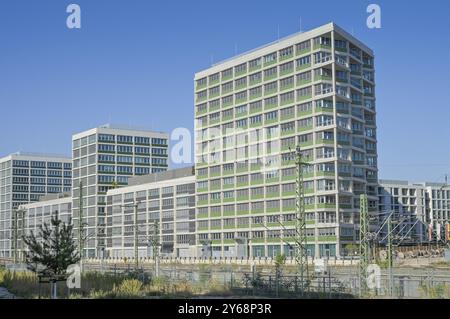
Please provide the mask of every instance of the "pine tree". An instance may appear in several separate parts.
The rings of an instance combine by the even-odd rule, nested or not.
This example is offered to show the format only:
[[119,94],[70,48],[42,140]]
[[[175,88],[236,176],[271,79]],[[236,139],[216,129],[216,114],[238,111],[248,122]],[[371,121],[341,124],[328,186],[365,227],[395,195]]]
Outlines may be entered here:
[[68,266],[78,263],[80,259],[76,244],[73,237],[73,226],[65,224],[58,217],[56,213],[51,220],[51,225],[45,223],[39,227],[39,235],[37,236],[33,233],[22,238],[29,249],[26,253],[26,263],[29,269],[37,274],[51,277],[65,275],[67,270]]

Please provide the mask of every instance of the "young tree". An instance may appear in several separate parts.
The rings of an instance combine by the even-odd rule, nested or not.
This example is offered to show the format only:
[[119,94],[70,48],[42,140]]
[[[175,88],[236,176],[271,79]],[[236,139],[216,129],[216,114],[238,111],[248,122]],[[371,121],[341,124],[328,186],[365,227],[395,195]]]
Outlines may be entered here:
[[282,274],[282,268],[283,266],[286,262],[286,255],[284,254],[280,254],[275,257],[274,265],[275,264],[276,285],[276,294],[277,298],[279,294],[279,286]]
[[26,264],[29,269],[39,275],[46,276],[52,278],[52,292],[56,298],[56,279],[66,275],[67,269],[70,265],[78,263],[80,259],[76,244],[73,237],[73,226],[65,224],[58,217],[56,213],[51,220],[51,225],[45,223],[39,227],[39,232],[38,237],[33,233],[22,238],[28,248],[26,255]]

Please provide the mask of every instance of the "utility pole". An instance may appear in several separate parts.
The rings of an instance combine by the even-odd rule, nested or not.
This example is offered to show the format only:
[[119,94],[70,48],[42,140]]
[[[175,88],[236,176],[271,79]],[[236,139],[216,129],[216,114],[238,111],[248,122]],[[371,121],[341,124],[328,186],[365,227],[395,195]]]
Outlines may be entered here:
[[306,228],[304,193],[303,170],[303,165],[309,165],[303,162],[300,145],[297,145],[296,150],[296,198],[296,208],[297,216],[295,225],[296,229],[296,253],[295,257],[298,268],[299,266],[301,291],[303,292],[306,287],[306,283],[309,278],[308,267],[307,241]]
[[159,277],[159,268],[160,256],[159,252],[160,242],[159,237],[160,239],[159,232],[159,221],[155,219],[154,226],[154,231],[152,243],[153,254],[155,266],[155,277]]
[[392,296],[393,292],[393,261],[392,240],[392,235],[393,237],[392,230],[392,224],[391,215],[389,215],[388,218],[387,228],[388,234],[388,241],[387,246],[388,253],[387,251],[388,256],[389,278],[389,295]]
[[135,244],[134,242],[135,249],[135,253],[134,251],[135,257],[135,270],[137,273],[139,266],[139,256],[138,251],[139,253],[138,246],[138,203],[135,203],[134,206],[134,230],[134,238]]
[[[15,208],[12,212],[12,246],[12,251],[14,263],[15,265],[19,260],[19,219],[21,222],[21,235],[24,236],[25,232],[25,210],[17,208]],[[21,241],[21,242],[23,246],[23,241]]]
[[360,297],[366,293],[368,289],[367,284],[367,270],[370,260],[370,249],[369,226],[369,219],[367,198],[367,194],[361,194],[360,197],[360,253],[359,270],[360,292]]
[[18,248],[17,250],[18,240],[18,210],[17,208],[13,210],[13,217],[14,215],[13,224],[13,246],[14,244],[13,250],[13,254],[14,264],[17,264],[17,256]]
[[79,244],[80,264],[80,269],[82,269],[82,261],[84,254],[84,240],[83,235],[84,237],[84,233],[83,210],[84,212],[83,203],[83,183],[84,182],[80,181],[79,186],[79,204],[78,235]]
[[135,270],[137,273],[139,266],[139,256],[138,251],[139,253],[138,245],[139,241],[138,230],[138,206],[140,203],[140,201],[136,202],[135,200],[134,204],[123,205],[121,206],[122,208],[133,207],[134,209],[134,252],[135,266]]

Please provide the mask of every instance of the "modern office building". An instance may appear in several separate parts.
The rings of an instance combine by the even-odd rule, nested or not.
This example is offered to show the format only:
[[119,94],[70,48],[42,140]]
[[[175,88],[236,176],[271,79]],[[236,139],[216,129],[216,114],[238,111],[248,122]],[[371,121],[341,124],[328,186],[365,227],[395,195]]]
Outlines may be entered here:
[[[394,234],[402,240],[401,244],[415,244],[419,243],[448,241],[449,237],[448,230],[450,219],[450,185],[443,183],[414,183],[406,181],[390,180],[379,180],[380,185],[378,189],[379,201],[379,212],[384,214],[381,220],[381,226],[386,218],[391,215],[394,223]],[[386,226],[384,226],[382,232],[387,234]]]
[[105,249],[106,205],[106,194],[109,189],[128,185],[129,177],[149,174],[167,170],[168,164],[168,134],[146,130],[108,125],[104,125],[72,136],[73,150],[73,186],[72,199],[73,219],[75,231],[80,227],[80,208],[82,204],[84,237],[85,241],[83,256],[88,257],[102,257]]
[[17,208],[21,205],[39,201],[40,198],[48,194],[67,192],[71,190],[72,166],[72,160],[63,156],[58,156],[42,154],[24,153],[15,153],[0,159],[0,257],[12,257],[12,230],[17,213]]
[[[155,243],[159,242],[160,255],[167,257],[184,257],[195,256],[196,252],[195,241],[195,179],[193,166],[139,177],[131,178],[127,187],[109,190],[107,194],[107,230],[106,245],[107,255],[111,257],[135,257],[135,225],[137,225],[138,237],[138,251],[139,257],[152,257],[154,247],[159,247]],[[137,224],[134,218],[137,213]]]
[[[296,34],[217,64],[195,75],[196,180],[198,248],[210,242],[214,256],[273,256],[283,252],[291,254],[292,250],[287,243],[293,244],[295,217],[295,187],[296,175],[294,149],[300,145],[304,161],[309,163],[304,170],[304,181],[309,254],[317,257],[340,256],[344,245],[355,243],[359,222],[359,194],[368,193],[369,211],[378,210],[377,183],[377,157],[374,54],[371,49],[339,27],[331,23],[310,31]],[[247,252],[236,249],[236,242],[245,242],[248,247]]]
[[39,202],[32,203],[19,206],[20,215],[17,221],[17,226],[13,231],[17,231],[17,255],[19,260],[23,260],[24,254],[26,247],[22,239],[22,235],[29,235],[33,232],[39,239],[40,232],[39,230],[41,225],[46,224],[51,225],[51,218],[57,216],[64,224],[71,224],[72,211],[71,207],[72,203],[71,192],[66,193],[54,194],[47,195],[42,197]]

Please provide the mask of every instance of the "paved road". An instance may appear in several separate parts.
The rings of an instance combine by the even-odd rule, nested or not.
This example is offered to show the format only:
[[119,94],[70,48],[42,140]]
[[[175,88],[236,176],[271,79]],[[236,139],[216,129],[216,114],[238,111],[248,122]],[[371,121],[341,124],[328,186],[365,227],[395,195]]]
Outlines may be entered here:
[[9,293],[7,289],[2,287],[0,287],[0,299],[14,299],[16,298],[13,294]]

